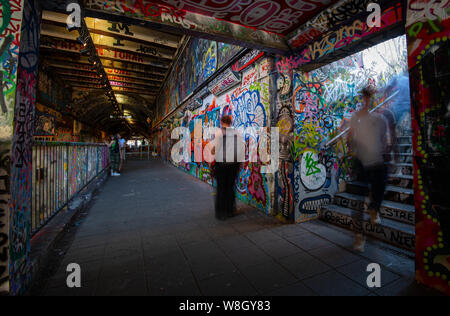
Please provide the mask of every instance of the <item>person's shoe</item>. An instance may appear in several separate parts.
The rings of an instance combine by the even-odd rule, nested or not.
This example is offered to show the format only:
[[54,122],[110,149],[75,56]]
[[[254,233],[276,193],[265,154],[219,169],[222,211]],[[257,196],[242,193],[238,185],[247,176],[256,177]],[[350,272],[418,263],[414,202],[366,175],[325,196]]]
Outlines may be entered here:
[[370,215],[371,222],[373,225],[378,224],[378,225],[381,224],[381,218],[378,211],[373,210],[368,210],[368,211]]
[[355,237],[355,241],[353,245],[353,249],[356,251],[363,253],[365,250],[365,246],[366,240],[364,235],[362,234],[356,234]]
[[120,176],[120,173],[115,173],[112,175],[116,177]]

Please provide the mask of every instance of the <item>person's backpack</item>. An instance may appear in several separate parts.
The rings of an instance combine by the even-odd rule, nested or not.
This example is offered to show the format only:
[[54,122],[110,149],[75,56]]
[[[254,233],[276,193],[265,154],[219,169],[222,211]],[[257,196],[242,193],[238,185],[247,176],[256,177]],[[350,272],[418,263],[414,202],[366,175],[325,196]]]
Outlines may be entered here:
[[114,153],[118,153],[120,152],[120,148],[118,140],[115,140],[112,146],[112,152]]

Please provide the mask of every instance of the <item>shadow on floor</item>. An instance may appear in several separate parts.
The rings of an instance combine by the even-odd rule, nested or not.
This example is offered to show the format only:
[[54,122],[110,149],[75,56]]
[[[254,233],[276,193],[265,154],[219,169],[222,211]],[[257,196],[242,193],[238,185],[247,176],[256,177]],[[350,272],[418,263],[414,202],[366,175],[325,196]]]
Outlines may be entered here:
[[[156,160],[146,161],[128,161],[121,177],[110,178],[88,212],[83,214],[75,227],[68,232],[61,242],[61,248],[55,255],[53,273],[36,286],[34,294],[45,295],[117,295],[224,296],[249,296],[352,295],[362,296],[373,295],[412,295],[435,294],[413,283],[414,261],[404,255],[381,248],[375,243],[370,243],[366,252],[362,255],[351,252],[352,236],[348,232],[318,221],[295,225],[284,225],[275,219],[243,204],[239,204],[239,215],[225,222],[217,221],[214,217],[214,193],[213,188],[173,167]],[[378,289],[367,288],[367,265],[373,262],[382,265],[382,287]],[[70,290],[66,285],[67,276],[66,267],[73,262],[81,266],[82,288]]]

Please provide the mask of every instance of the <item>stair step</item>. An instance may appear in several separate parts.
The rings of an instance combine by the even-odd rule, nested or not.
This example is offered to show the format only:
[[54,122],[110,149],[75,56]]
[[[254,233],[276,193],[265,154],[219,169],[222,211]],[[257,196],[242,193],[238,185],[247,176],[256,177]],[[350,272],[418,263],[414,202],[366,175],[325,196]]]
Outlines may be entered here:
[[[401,248],[414,251],[415,247],[415,230],[414,226],[383,218],[380,225],[374,225],[370,223],[370,218],[368,214],[364,214],[363,229],[366,234],[394,245]],[[329,205],[322,207],[319,213],[321,219],[327,222],[352,230],[354,229],[353,211],[351,209],[342,207],[335,205]]]
[[[397,193],[410,195],[414,195],[414,190],[412,189],[393,186],[388,185],[387,187],[386,185],[386,191],[394,192]],[[348,182],[348,185],[352,185],[364,188],[368,188],[368,186],[367,184],[363,182],[356,181],[354,182]]]
[[399,167],[409,167],[413,168],[413,164],[411,163],[400,163],[392,162],[388,162],[387,165]]
[[415,178],[411,175],[394,174],[389,174],[388,176],[389,178],[400,179],[408,180],[412,180]]
[[[412,153],[391,153],[395,156],[411,156],[412,158]],[[389,155],[388,153],[387,155]]]
[[[382,203],[380,211],[382,217],[404,223],[414,225],[415,223],[415,209],[414,205],[399,203],[385,200]],[[347,193],[339,193],[335,195],[334,203],[339,206],[361,211],[365,209],[365,205],[364,205],[366,198],[365,196]]]

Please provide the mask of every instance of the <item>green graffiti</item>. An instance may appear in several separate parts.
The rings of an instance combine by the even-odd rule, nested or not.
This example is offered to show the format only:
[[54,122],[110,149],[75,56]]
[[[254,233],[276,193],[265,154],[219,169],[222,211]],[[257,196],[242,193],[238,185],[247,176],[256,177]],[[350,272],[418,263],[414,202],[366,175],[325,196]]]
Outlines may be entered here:
[[11,19],[11,10],[9,0],[0,0],[2,13],[3,13],[2,21],[2,25],[0,27],[0,34],[3,34],[4,30],[5,31],[9,24]]
[[319,162],[320,161],[314,161],[312,152],[306,154],[305,163],[306,161],[306,176],[309,176],[320,173],[321,171],[317,166]]

